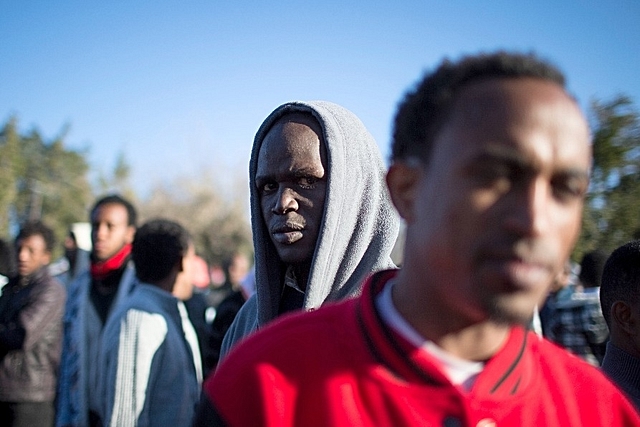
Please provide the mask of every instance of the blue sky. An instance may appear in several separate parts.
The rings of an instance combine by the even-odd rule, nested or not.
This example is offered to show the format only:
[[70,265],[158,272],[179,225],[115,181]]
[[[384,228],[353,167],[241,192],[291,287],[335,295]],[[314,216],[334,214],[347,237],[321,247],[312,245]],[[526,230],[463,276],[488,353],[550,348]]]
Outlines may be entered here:
[[250,149],[255,131],[271,110],[286,101],[324,99],[344,105],[359,116],[377,140],[383,154],[387,157],[392,117],[399,98],[421,75],[447,57],[498,49],[533,51],[557,64],[567,74],[569,87],[585,107],[592,98],[606,99],[625,92],[640,106],[640,2],[635,0],[595,1],[406,1],[335,1],[313,2],[291,1],[116,1],[112,2],[0,0],[0,124],[17,115],[22,131],[37,128],[46,139],[54,138],[68,124],[67,145],[75,149],[88,149],[91,168],[109,173],[121,151],[132,167],[132,182],[142,195],[157,182],[170,182],[179,177],[211,179],[211,185],[227,186],[233,180],[245,180]]

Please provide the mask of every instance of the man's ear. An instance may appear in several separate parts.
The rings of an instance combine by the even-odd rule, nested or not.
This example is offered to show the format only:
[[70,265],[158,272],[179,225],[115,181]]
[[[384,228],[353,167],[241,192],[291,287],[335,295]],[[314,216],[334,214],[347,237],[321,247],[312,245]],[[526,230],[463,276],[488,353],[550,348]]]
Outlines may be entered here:
[[46,250],[44,254],[44,265],[46,265],[50,264],[52,259],[52,255],[51,251]]
[[395,161],[390,167],[386,176],[386,181],[392,201],[400,215],[407,223],[412,222],[414,217],[414,210],[416,195],[418,188],[418,184],[423,173],[423,168],[419,165],[414,165],[404,161]]
[[133,241],[136,230],[135,226],[129,225],[127,229],[126,236],[127,243],[132,243]]
[[617,301],[613,303],[611,310],[611,316],[612,322],[616,324],[629,335],[634,335],[638,334],[638,319],[636,319],[630,306],[625,302],[621,301]]

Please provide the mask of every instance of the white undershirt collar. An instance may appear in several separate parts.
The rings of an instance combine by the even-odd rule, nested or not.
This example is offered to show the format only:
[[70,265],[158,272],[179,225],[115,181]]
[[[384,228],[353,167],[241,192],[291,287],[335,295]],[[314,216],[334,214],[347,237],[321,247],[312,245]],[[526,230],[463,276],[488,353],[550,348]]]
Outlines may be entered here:
[[470,390],[477,377],[482,371],[485,363],[481,362],[471,361],[459,358],[447,352],[432,342],[421,336],[404,318],[397,310],[393,303],[392,294],[392,290],[396,280],[391,279],[376,298],[375,302],[376,308],[385,323],[401,336],[417,347],[425,351],[440,362],[442,371],[453,384],[461,386],[466,391]]

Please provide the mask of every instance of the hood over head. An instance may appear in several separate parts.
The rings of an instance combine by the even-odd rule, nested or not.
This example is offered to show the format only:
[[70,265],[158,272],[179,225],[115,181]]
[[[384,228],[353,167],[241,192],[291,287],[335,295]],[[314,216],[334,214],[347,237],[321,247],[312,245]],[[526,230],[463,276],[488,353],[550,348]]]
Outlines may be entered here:
[[311,113],[319,123],[327,153],[327,166],[328,176],[323,217],[305,293],[304,309],[317,308],[325,302],[358,295],[364,278],[375,271],[395,267],[390,257],[399,231],[399,218],[390,200],[385,181],[386,170],[377,143],[360,120],[350,111],[336,104],[324,101],[292,102],[281,105],[267,117],[257,132],[252,149],[250,164],[250,188],[251,216],[255,256],[258,324],[263,325],[277,316],[281,293],[284,282],[285,267],[280,261],[262,216],[259,196],[255,183],[258,156],[262,142],[272,126],[283,116],[294,113]]

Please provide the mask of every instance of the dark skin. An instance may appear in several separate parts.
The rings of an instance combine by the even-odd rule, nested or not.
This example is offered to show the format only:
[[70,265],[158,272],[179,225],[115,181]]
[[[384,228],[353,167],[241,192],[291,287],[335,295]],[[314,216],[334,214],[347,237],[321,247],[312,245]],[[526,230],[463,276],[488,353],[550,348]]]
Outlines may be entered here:
[[387,178],[393,202],[408,225],[404,264],[393,290],[393,303],[416,331],[448,352],[463,359],[482,361],[491,357],[504,343],[512,325],[526,323],[546,295],[555,276],[562,268],[579,234],[584,195],[587,188],[591,156],[589,128],[575,101],[559,86],[542,80],[522,78],[518,79],[492,79],[470,84],[461,90],[450,117],[436,137],[430,162],[424,166],[398,160],[390,169]]
[[263,220],[281,260],[284,264],[293,266],[301,289],[305,289],[323,217],[327,180],[327,157],[320,127],[312,117],[299,114],[291,114],[284,117],[274,124],[263,140],[259,153],[255,184],[259,192]]

